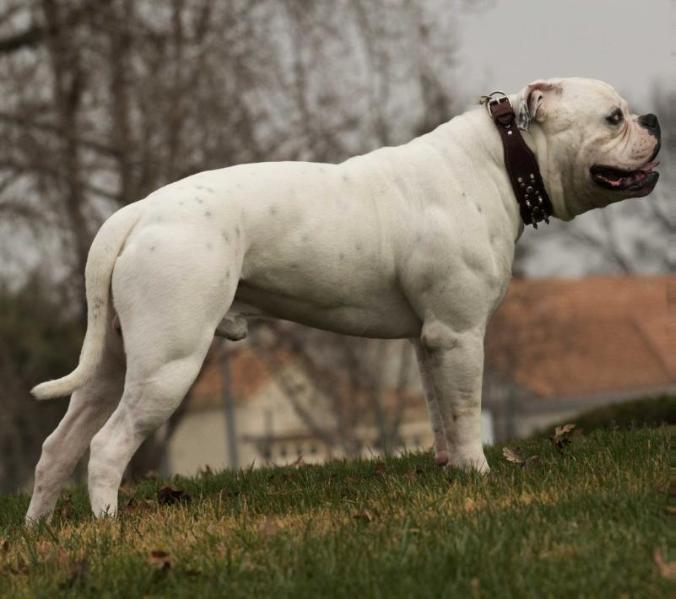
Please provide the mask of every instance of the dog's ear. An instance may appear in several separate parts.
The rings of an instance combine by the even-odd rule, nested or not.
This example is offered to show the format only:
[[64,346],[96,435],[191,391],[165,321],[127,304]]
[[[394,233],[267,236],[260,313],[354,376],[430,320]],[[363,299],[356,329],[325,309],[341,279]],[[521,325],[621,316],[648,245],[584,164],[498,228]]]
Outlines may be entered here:
[[541,122],[545,119],[547,111],[547,106],[551,99],[552,95],[560,94],[562,90],[561,86],[555,82],[542,80],[536,80],[524,88],[519,95],[517,117],[517,124],[520,130],[527,130],[532,120]]

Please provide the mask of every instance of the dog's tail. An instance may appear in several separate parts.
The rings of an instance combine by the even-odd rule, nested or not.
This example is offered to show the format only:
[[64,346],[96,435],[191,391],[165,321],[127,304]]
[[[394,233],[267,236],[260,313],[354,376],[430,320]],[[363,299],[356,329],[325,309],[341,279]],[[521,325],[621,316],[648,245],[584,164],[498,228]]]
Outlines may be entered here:
[[126,239],[141,215],[137,204],[132,204],[116,212],[104,223],[95,237],[90,249],[85,270],[85,277],[87,308],[87,329],[81,352],[78,366],[69,374],[61,378],[42,383],[34,387],[31,392],[34,397],[41,400],[69,395],[88,381],[94,373],[101,360],[104,348],[106,329],[110,316],[110,285],[114,265]]

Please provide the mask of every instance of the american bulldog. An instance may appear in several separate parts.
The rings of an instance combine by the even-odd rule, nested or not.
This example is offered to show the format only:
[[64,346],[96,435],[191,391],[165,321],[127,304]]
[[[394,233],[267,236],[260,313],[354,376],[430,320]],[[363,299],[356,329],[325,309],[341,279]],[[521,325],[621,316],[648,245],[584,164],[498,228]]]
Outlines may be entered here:
[[[237,340],[245,336],[247,318],[276,317],[344,334],[390,339],[407,338],[415,345],[434,434],[437,460],[451,467],[488,471],[481,443],[480,409],[486,323],[507,291],[516,243],[524,228],[516,193],[507,171],[500,135],[486,107],[480,106],[403,145],[382,148],[337,164],[282,162],[239,165],[196,174],[166,186],[116,212],[102,225],[91,247],[85,271],[88,324],[78,367],[64,378],[39,384],[32,392],[39,400],[73,393],[66,415],[45,443],[36,468],[34,490],[27,516],[29,522],[51,515],[60,490],[88,445],[91,449],[88,480],[92,511],[97,516],[116,513],[118,488],[128,462],[145,437],[168,419],[196,378],[215,333]],[[555,217],[567,221],[588,210],[650,193],[658,180],[653,161],[661,145],[659,124],[655,114],[636,116],[612,87],[600,81],[574,78],[533,82],[509,97],[522,138],[534,154]],[[122,337],[111,324],[118,319]]]

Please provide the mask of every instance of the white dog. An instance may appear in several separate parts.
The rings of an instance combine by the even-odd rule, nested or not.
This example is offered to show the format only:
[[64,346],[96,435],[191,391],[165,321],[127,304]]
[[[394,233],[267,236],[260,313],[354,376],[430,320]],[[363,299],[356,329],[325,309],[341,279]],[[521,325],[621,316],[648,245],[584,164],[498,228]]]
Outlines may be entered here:
[[[336,165],[298,162],[249,164],[200,173],[166,186],[115,213],[103,224],[92,245],[86,268],[88,326],[78,367],[69,376],[39,385],[32,391],[39,399],[72,394],[67,414],[43,445],[27,520],[34,521],[52,514],[58,494],[82,454],[90,445],[89,488],[92,509],[96,516],[116,513],[118,487],[129,460],[146,436],[169,418],[195,379],[216,331],[234,339],[246,336],[246,317],[273,316],[345,334],[383,338],[409,338],[416,346],[434,434],[437,460],[453,467],[489,470],[481,445],[480,418],[484,332],[509,283],[515,244],[524,226],[505,164],[500,135],[485,107],[479,107],[402,146],[383,148]],[[649,194],[658,179],[652,162],[659,149],[659,126],[654,115],[633,116],[624,100],[607,83],[582,79],[537,80],[510,98],[525,140],[535,154],[555,216],[566,221],[581,213],[622,199]],[[121,337],[111,323],[118,317]]]

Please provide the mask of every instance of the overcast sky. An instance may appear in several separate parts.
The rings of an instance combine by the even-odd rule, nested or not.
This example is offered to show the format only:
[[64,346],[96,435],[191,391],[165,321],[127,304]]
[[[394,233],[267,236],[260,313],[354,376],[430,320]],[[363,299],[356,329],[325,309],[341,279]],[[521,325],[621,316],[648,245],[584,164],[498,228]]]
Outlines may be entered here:
[[583,76],[607,80],[625,97],[643,103],[649,99],[649,93],[656,80],[666,85],[676,86],[674,74],[676,23],[676,11],[669,0],[493,0],[485,10],[471,11],[460,19],[458,31],[461,40],[459,53],[460,81],[466,86],[468,98],[496,89],[514,93],[533,79],[561,76]]

